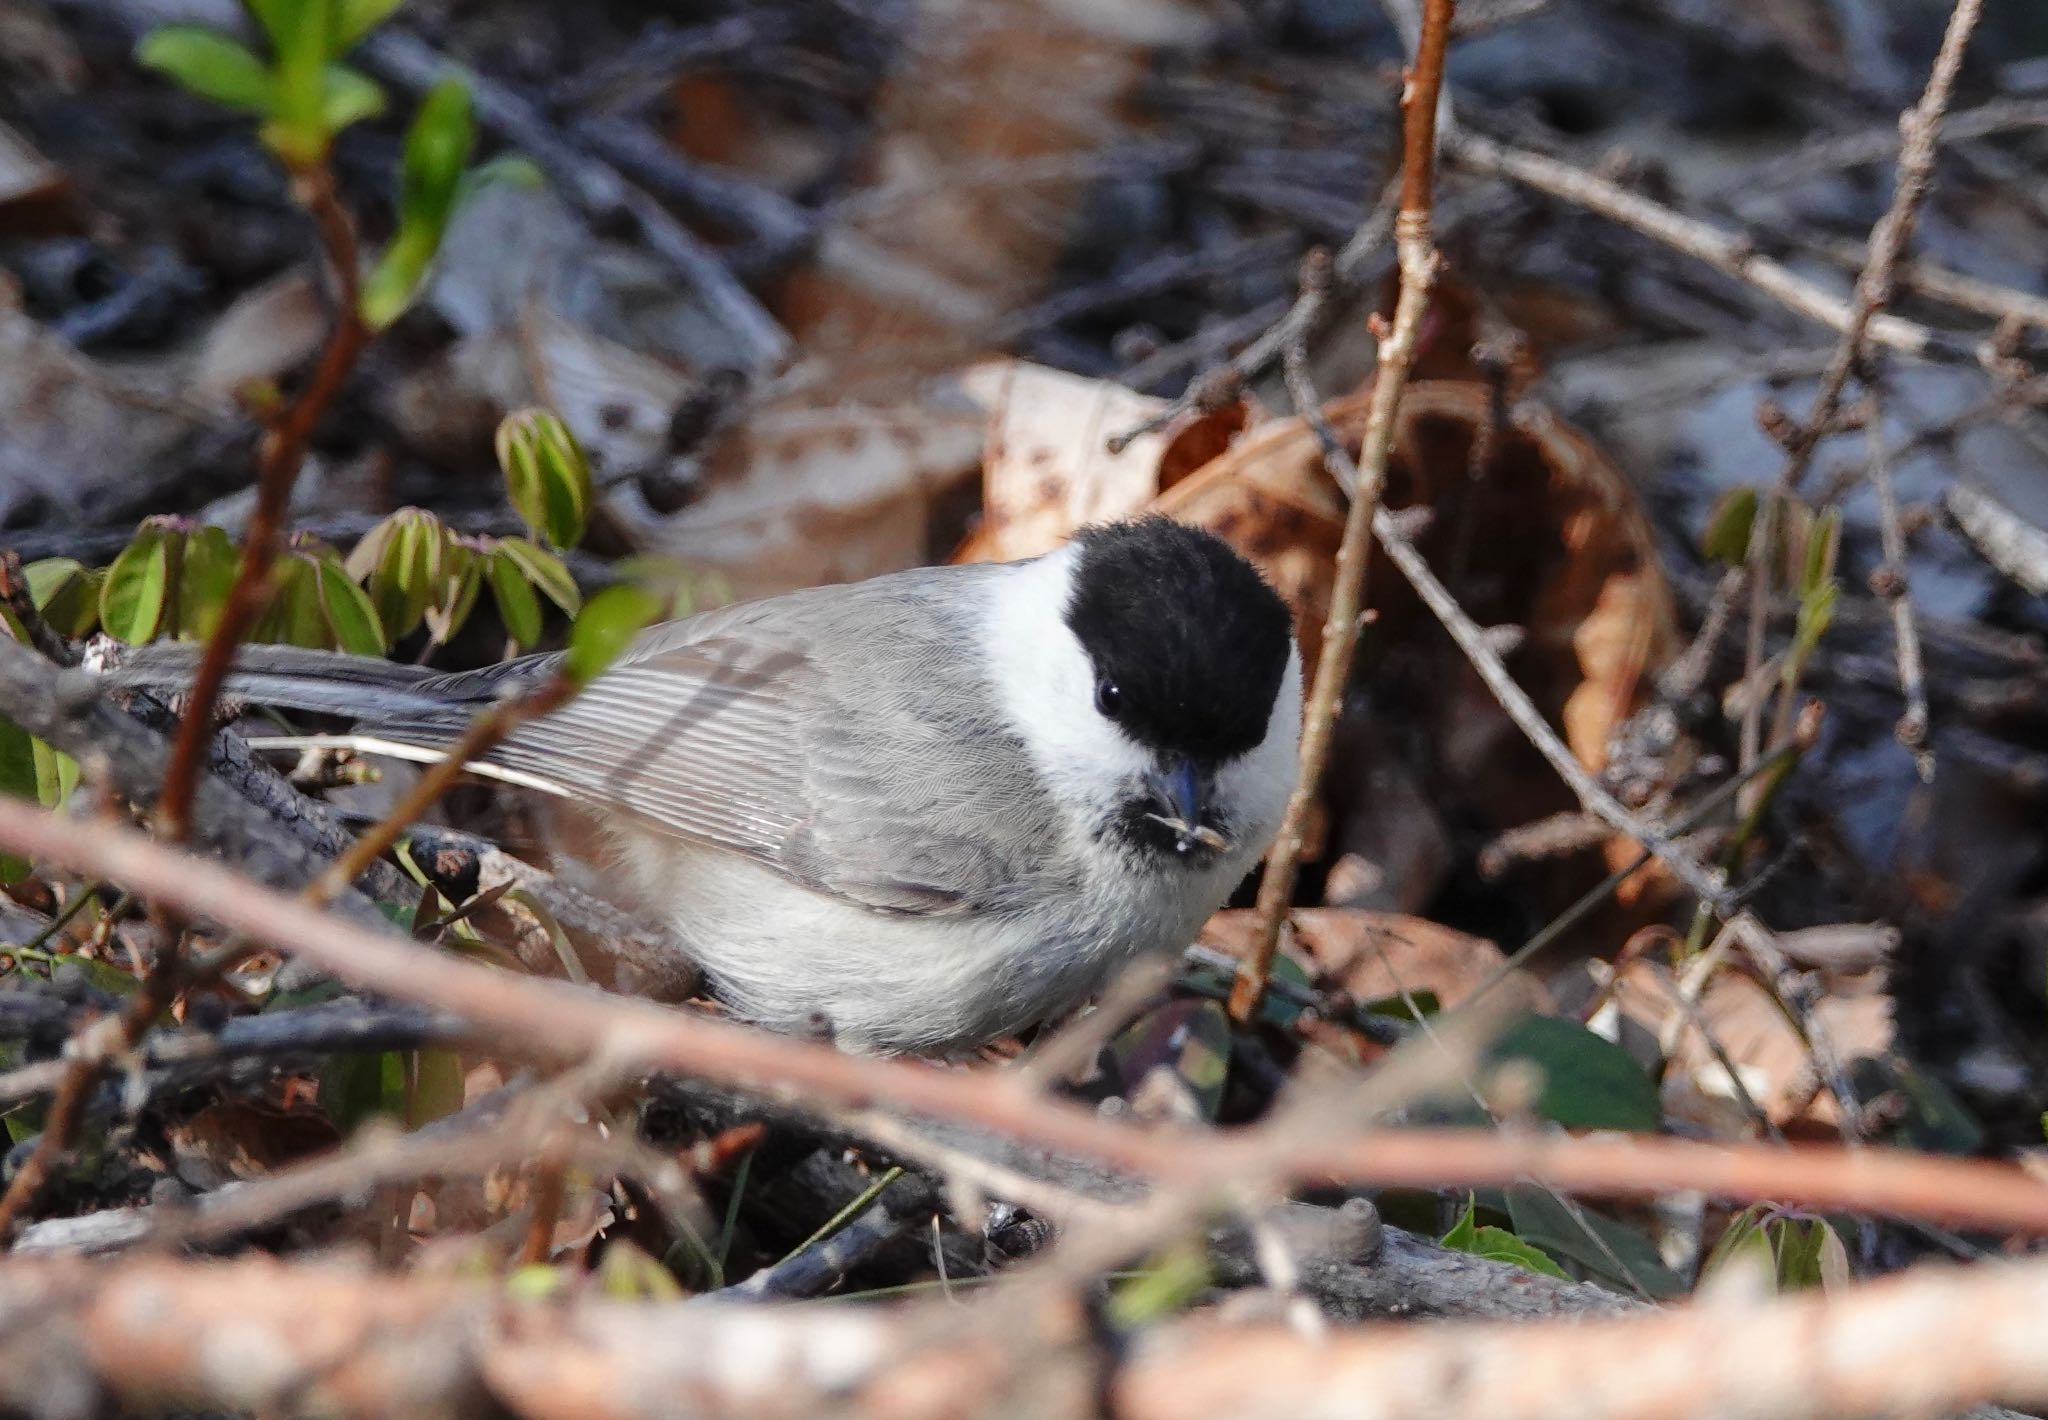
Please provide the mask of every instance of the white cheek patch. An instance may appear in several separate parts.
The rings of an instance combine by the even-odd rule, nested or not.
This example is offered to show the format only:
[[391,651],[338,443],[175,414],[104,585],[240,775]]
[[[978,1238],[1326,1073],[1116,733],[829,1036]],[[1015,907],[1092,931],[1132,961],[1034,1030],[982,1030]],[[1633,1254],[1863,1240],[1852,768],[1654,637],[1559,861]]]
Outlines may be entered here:
[[1232,806],[1236,819],[1232,826],[1234,848],[1255,857],[1264,851],[1278,829],[1297,776],[1303,693],[1299,651],[1290,643],[1288,660],[1262,742],[1246,755],[1225,765],[1217,775],[1217,799]]
[[1049,791],[1088,822],[1115,806],[1116,790],[1150,768],[1150,755],[1095,709],[1095,673],[1092,663],[1064,619],[1076,555],[1071,544],[1034,561],[1015,565],[991,588],[986,641],[991,681],[1004,719],[1019,736]]

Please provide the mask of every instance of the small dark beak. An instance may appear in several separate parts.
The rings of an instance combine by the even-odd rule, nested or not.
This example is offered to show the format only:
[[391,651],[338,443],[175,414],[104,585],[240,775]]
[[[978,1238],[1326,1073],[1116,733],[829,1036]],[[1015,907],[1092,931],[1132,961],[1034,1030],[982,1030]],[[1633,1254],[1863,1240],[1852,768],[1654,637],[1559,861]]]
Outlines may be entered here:
[[1221,852],[1229,848],[1229,841],[1214,829],[1202,824],[1203,792],[1201,777],[1191,760],[1180,758],[1160,763],[1147,777],[1147,786],[1157,806],[1164,811],[1147,813],[1147,817],[1172,831],[1176,838],[1175,849],[1183,854],[1198,846]]

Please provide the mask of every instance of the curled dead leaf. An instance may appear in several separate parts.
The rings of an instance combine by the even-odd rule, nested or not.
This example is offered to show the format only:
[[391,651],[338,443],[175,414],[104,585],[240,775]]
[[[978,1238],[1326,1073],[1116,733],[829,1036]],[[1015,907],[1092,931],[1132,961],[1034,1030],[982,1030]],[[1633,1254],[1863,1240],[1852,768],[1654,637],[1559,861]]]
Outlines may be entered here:
[[[1835,1130],[1840,1124],[1839,1104],[1823,1085],[1810,1051],[1767,987],[1743,972],[1725,969],[1715,974],[1699,997],[1699,1016],[1733,1063],[1743,1085],[1772,1123],[1781,1129]],[[1669,1113],[1723,1133],[1741,1133],[1748,1123],[1729,1072],[1681,1006],[1672,971],[1657,961],[1638,959],[1622,965],[1612,987],[1613,1027],[1630,1030],[1653,1042],[1664,1064],[1662,1093]],[[1815,1022],[1845,1062],[1888,1053],[1893,1043],[1892,1004],[1879,971],[1852,978],[1835,978],[1814,1005]]]

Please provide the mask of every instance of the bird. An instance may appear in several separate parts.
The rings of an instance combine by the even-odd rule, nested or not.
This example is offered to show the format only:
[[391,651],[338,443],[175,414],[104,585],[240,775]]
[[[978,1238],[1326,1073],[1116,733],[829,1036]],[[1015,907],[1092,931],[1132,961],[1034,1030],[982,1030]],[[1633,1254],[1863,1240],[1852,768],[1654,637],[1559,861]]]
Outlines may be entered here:
[[[1139,958],[1181,952],[1256,864],[1276,835],[1296,774],[1302,698],[1300,658],[1287,605],[1251,564],[1215,533],[1157,516],[1086,526],[1054,551],[1027,560],[911,569],[844,585],[799,590],[654,625],[565,706],[520,725],[469,770],[570,802],[599,828],[621,897],[667,922],[733,1015],[776,1031],[824,1036],[855,1053],[954,1055],[1070,1011]],[[243,646],[224,689],[243,701],[354,718],[354,748],[431,763],[491,704],[549,680],[561,655],[534,655],[463,673],[290,647]],[[110,674],[126,688],[179,690],[197,659],[190,644],[146,647]]]

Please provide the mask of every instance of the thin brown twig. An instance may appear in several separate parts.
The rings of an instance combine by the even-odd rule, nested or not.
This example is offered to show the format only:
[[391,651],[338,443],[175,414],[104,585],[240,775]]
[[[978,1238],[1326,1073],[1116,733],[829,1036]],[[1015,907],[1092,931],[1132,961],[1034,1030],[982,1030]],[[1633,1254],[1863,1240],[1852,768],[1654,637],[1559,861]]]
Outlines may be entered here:
[[106,1062],[125,1053],[132,1045],[128,1029],[129,1012],[97,1021],[68,1040],[64,1050],[67,1066],[54,1094],[36,1143],[0,1197],[0,1241],[10,1236],[17,1220],[33,1201],[65,1152],[84,1114],[86,1101]]
[[565,1198],[570,1154],[564,1132],[558,1129],[544,1143],[531,1171],[528,1225],[519,1256],[520,1265],[529,1266],[545,1263],[552,1254],[554,1238]]
[[[1902,135],[1896,122],[1857,132],[1821,138],[1765,165],[1761,170],[1746,169],[1742,181],[1745,185],[1782,183],[1833,170],[1888,161],[1901,151]],[[1943,124],[1952,140],[1986,137],[2018,129],[2048,127],[2048,99],[1998,99],[1950,115]]]
[[1699,863],[1666,832],[1646,824],[1617,800],[1580,762],[1509,673],[1484,630],[1464,611],[1405,534],[1398,519],[1383,509],[1374,514],[1373,531],[1389,557],[1448,632],[1504,710],[1571,789],[1583,808],[1664,861],[1695,895],[1719,913],[1733,906],[1722,874]]
[[304,891],[307,901],[322,904],[331,900],[392,845],[442,796],[471,763],[482,757],[524,723],[553,712],[574,695],[575,685],[565,676],[558,673],[520,697],[497,702],[476,717],[443,757],[427,768],[385,816],[360,835],[347,851]]
[[[1463,128],[1445,138],[1445,159],[1472,173],[1506,178],[1624,225],[1753,287],[1795,313],[1840,331],[1849,328],[1852,305],[1757,249],[1748,238],[1685,215],[1610,180],[1556,158],[1506,145]],[[1865,332],[1868,341],[1913,357],[1985,363],[1994,357],[1988,340],[1961,339],[1886,311],[1870,317]]]
[[259,456],[256,500],[246,531],[236,579],[189,689],[157,811],[167,838],[181,842],[189,831],[192,800],[213,731],[213,713],[236,649],[267,603],[269,573],[284,542],[284,517],[314,429],[348,377],[370,335],[358,312],[357,252],[351,225],[334,191],[331,175],[322,163],[294,174],[294,187],[313,216],[335,281],[337,296],[331,331],[308,386],[265,436]]
[[[1235,398],[1245,385],[1283,358],[1288,348],[1309,338],[1327,303],[1327,291],[1312,292],[1304,288],[1278,321],[1270,323],[1259,336],[1221,366],[1190,382],[1184,391],[1138,425],[1104,441],[1110,453],[1120,453],[1139,437],[1163,428],[1192,408],[1203,408]],[[1357,280],[1366,260],[1384,241],[1393,220],[1395,189],[1390,187],[1329,264],[1334,283],[1345,286]],[[1123,382],[1141,390],[1151,375],[1147,370],[1143,379],[1127,371]]]
[[1873,320],[1888,307],[1895,293],[1896,273],[1931,187],[1942,124],[1968,43],[1982,10],[1982,0],[1957,0],[1921,99],[1899,119],[1902,142],[1892,203],[1870,232],[1868,257],[1856,283],[1848,317],[1806,421],[1794,434],[1780,482],[1787,490],[1798,486],[1819,443],[1833,427],[1847,381],[1863,362],[1865,341]]
[[1358,1138],[1304,1126],[1280,1150],[1264,1132],[1146,1129],[1063,1102],[1018,1091],[993,1075],[842,1053],[819,1042],[782,1037],[549,980],[490,970],[348,922],[122,827],[61,816],[16,800],[0,799],[0,847],[60,868],[104,876],[184,916],[268,942],[365,989],[454,1012],[488,1030],[510,1051],[553,1060],[601,1057],[638,1070],[679,1073],[815,1107],[885,1108],[976,1125],[1039,1148],[1095,1160],[1133,1175],[1192,1188],[1227,1186],[1237,1176],[1411,1187],[1479,1187],[1531,1181],[1582,1194],[1640,1197],[1686,1188],[1741,1201],[1777,1201],[2048,1235],[2048,1185],[2013,1167],[1875,1148],[1719,1146],[1646,1136],[1577,1138],[1536,1133],[1378,1128]]
[[[1379,345],[1377,368],[1343,535],[1336,559],[1333,588],[1304,717],[1297,780],[1258,890],[1256,936],[1233,985],[1228,1008],[1237,1022],[1248,1023],[1256,1013],[1294,889],[1305,832],[1330,751],[1337,714],[1358,643],[1371,538],[1392,445],[1396,415],[1438,265],[1432,231],[1437,111],[1456,0],[1427,0],[1413,65],[1407,71],[1402,98],[1404,145],[1401,189],[1394,227],[1400,283],[1392,325]],[[1311,394],[1299,411],[1313,424],[1320,420],[1320,404]],[[1301,354],[1294,354],[1290,374],[1296,385],[1307,388]],[[1304,279],[1304,297],[1318,296],[1315,281]],[[1317,432],[1325,438],[1326,461],[1330,446],[1326,425]]]
[[[1901,259],[1894,268],[1898,286],[1913,295],[2001,321],[2008,321],[2038,329],[2048,329],[2048,297],[1939,266],[1923,259]],[[1870,256],[1868,242],[1823,239],[1812,244],[1814,250],[1852,271],[1860,271]]]
[[77,651],[48,625],[32,597],[20,556],[12,550],[0,551],[0,601],[19,623],[31,647],[56,664],[67,666],[77,664]]
[[[269,600],[269,574],[284,541],[283,524],[291,493],[316,424],[345,381],[369,337],[358,311],[357,251],[352,226],[334,191],[331,173],[322,160],[293,172],[293,189],[312,216],[336,282],[334,325],[307,388],[265,436],[259,457],[255,506],[247,527],[235,582],[204,650],[170,754],[156,813],[166,837],[180,843],[190,834],[192,809],[213,733],[213,712],[236,649]],[[77,1051],[34,1149],[0,1198],[0,1239],[8,1235],[69,1146],[85,1101],[106,1062],[133,1049],[182,988],[177,936],[175,931],[119,1019],[120,1046]]]
[[1907,551],[1899,504],[1884,436],[1881,393],[1873,387],[1870,394],[1871,410],[1866,422],[1868,474],[1878,501],[1880,539],[1885,563],[1871,574],[1870,588],[1887,603],[1894,629],[1896,663],[1905,707],[1896,727],[1896,737],[1912,753],[1922,782],[1933,782],[1934,758],[1927,744],[1930,714],[1921,644],[1907,577]]

